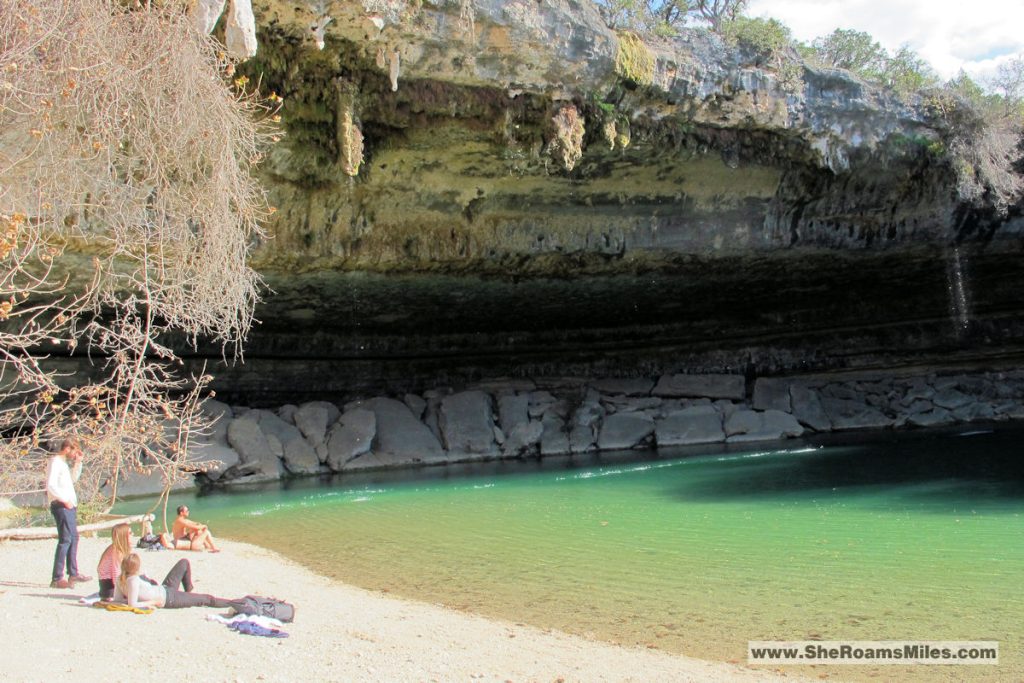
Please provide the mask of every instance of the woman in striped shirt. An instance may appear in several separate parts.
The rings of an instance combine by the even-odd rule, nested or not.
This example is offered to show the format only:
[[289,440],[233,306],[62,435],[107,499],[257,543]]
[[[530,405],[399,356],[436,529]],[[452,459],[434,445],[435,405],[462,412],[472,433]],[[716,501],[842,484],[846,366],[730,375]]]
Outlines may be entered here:
[[102,554],[97,567],[97,572],[99,584],[99,594],[101,599],[107,601],[112,600],[115,590],[115,583],[121,572],[121,565],[123,561],[131,552],[131,529],[129,524],[123,523],[113,527],[111,534],[111,543]]

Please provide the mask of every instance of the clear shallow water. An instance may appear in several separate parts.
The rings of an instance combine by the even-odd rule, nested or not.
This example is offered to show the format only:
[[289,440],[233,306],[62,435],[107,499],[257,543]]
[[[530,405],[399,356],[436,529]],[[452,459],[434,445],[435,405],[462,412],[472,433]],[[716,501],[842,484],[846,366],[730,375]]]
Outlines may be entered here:
[[999,640],[1002,664],[998,667],[837,667],[812,671],[842,678],[1024,680],[1024,596],[1024,430],[963,431],[891,435],[843,445],[787,442],[784,448],[648,453],[456,467],[346,478],[327,484],[312,482],[242,493],[173,497],[172,505],[188,502],[195,518],[209,522],[217,534],[274,548],[322,573],[350,583],[520,622],[706,658],[746,661],[746,640],[856,639]]

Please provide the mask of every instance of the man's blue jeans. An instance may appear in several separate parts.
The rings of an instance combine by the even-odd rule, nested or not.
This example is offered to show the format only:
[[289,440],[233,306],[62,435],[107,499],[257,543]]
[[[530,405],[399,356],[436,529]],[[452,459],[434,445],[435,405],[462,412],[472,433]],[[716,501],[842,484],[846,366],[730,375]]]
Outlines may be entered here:
[[57,582],[64,577],[65,565],[68,577],[78,576],[77,557],[78,533],[77,529],[76,508],[66,509],[62,503],[54,501],[50,506],[51,512],[56,521],[58,536],[58,542],[55,554],[52,578]]

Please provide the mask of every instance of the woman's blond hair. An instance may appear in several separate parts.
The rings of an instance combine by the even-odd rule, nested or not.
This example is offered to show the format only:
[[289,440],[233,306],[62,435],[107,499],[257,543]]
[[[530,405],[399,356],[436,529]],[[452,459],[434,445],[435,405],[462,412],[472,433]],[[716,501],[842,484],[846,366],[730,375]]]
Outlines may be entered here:
[[122,593],[127,595],[129,591],[127,589],[127,581],[132,577],[138,575],[141,569],[141,557],[136,553],[130,553],[121,561],[121,573],[118,579],[118,584]]
[[127,522],[113,526],[111,534],[111,540],[116,556],[119,565],[131,552],[131,547],[130,543],[131,527]]

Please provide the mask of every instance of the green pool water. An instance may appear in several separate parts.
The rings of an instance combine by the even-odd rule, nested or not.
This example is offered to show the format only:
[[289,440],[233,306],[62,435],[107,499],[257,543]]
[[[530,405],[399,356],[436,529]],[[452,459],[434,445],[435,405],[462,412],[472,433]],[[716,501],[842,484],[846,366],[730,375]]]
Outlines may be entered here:
[[172,504],[189,503],[194,518],[209,522],[218,535],[264,545],[342,581],[474,612],[631,645],[637,644],[699,657],[746,662],[747,640],[1000,640],[1000,666],[802,668],[802,672],[842,678],[1024,680],[1024,596],[1024,430],[984,430],[877,436],[857,443],[799,442],[765,448],[668,451],[501,463],[344,478],[239,493],[173,497]]

